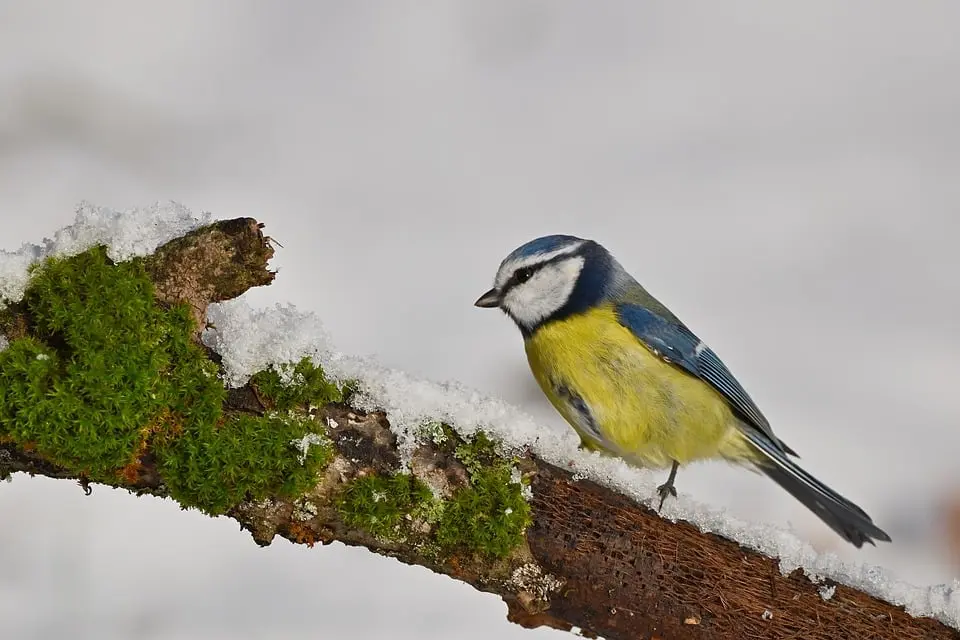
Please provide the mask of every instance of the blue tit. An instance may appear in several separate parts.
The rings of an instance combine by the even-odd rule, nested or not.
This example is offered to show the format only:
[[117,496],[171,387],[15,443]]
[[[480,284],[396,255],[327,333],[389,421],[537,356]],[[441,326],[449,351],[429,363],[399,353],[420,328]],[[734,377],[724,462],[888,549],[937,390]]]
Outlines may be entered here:
[[580,436],[584,447],[620,457],[637,466],[670,469],[668,481],[659,487],[660,508],[668,495],[676,496],[674,482],[679,466],[703,459],[719,458],[760,470],[802,503],[842,537],[859,548],[866,542],[891,540],[863,510],[800,468],[790,457],[798,455],[774,434],[765,416],[716,354],[630,275],[605,248],[593,241],[565,235],[552,235],[530,241],[510,253],[499,266],[493,287],[474,303],[478,307],[502,309],[519,327],[532,373],[550,402]]

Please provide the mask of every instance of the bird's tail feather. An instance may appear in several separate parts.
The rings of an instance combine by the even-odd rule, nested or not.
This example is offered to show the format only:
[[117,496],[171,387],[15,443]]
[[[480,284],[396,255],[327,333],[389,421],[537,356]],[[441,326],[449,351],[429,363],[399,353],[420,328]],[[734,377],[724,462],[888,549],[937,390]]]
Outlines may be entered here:
[[875,525],[870,517],[858,506],[837,493],[798,466],[761,435],[747,433],[747,438],[762,455],[762,460],[757,464],[758,468],[808,508],[841,536],[859,548],[866,542],[874,544],[874,540],[890,541],[889,535]]

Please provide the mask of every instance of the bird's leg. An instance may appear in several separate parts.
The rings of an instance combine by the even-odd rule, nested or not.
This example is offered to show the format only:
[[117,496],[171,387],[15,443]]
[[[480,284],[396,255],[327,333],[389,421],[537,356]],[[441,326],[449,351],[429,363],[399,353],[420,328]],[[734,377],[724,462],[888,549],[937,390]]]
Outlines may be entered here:
[[665,500],[668,495],[675,497],[677,497],[677,491],[674,485],[675,478],[679,467],[679,462],[673,461],[669,476],[666,482],[658,487],[657,491],[661,499],[658,507],[658,511],[661,509]]

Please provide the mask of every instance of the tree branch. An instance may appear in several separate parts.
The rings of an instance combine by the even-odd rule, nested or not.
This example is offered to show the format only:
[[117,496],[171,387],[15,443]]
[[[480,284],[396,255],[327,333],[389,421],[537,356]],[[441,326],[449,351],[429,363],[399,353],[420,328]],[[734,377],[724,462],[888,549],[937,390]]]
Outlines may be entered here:
[[[419,440],[408,467],[416,480],[393,482],[402,466],[396,438],[384,414],[360,412],[343,402],[330,402],[309,412],[311,423],[331,444],[331,455],[311,488],[291,494],[278,491],[234,504],[227,512],[263,546],[278,536],[309,545],[339,541],[430,568],[502,597],[509,607],[508,619],[523,626],[581,630],[610,639],[643,638],[699,639],[794,638],[831,640],[839,638],[960,639],[960,633],[934,620],[909,616],[903,609],[840,584],[828,601],[800,570],[783,577],[776,561],[686,523],[671,523],[621,495],[530,455],[505,458],[493,444],[463,438],[441,424]],[[239,219],[212,224],[165,245],[142,263],[153,282],[158,303],[167,306],[187,301],[199,329],[209,303],[234,298],[251,287],[270,283],[275,275],[266,269],[273,250],[253,219]],[[515,466],[531,489],[528,524],[516,540],[503,530],[493,529],[489,540],[466,542],[476,531],[457,531],[450,514],[468,504],[488,521],[503,515],[483,512],[485,499],[509,516],[510,494],[483,494],[482,473]],[[40,453],[35,445],[7,434],[0,424],[0,477],[16,472],[89,482],[88,472]],[[137,449],[134,470],[94,479],[138,493],[170,495],[171,478],[163,476],[155,437],[187,437],[151,427]],[[222,406],[223,416],[268,416],[277,403],[263,384],[254,382],[228,392]],[[9,306],[0,317],[0,332],[11,340],[34,335],[36,323],[25,304]]]

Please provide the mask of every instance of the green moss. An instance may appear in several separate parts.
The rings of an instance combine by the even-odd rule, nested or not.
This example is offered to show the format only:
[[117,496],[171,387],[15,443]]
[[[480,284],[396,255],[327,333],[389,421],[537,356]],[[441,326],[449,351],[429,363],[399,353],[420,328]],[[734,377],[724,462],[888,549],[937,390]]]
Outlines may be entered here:
[[21,443],[31,443],[37,451],[59,465],[85,473],[93,480],[115,480],[116,471],[131,462],[131,457],[142,445],[144,430],[165,410],[174,409],[182,421],[207,419],[218,412],[225,391],[216,377],[216,368],[190,340],[193,324],[188,309],[182,305],[167,309],[155,304],[152,285],[137,261],[112,265],[103,247],[95,247],[74,257],[50,259],[35,269],[22,305],[30,319],[33,337],[16,338],[0,355],[0,432]]
[[469,485],[460,488],[444,502],[438,516],[435,541],[443,554],[472,553],[484,557],[502,558],[506,556],[523,543],[525,532],[531,521],[530,507],[523,494],[524,485],[516,480],[512,460],[505,458],[499,443],[480,430],[467,439],[461,438],[450,426],[439,423],[426,424],[422,434],[462,463],[470,476]]
[[352,383],[341,385],[328,380],[322,368],[313,364],[310,358],[305,357],[295,364],[286,363],[255,373],[249,382],[262,397],[272,403],[273,408],[284,411],[298,407],[321,406],[331,403],[345,402],[356,386]]
[[365,531],[381,539],[396,539],[405,537],[405,526],[415,518],[424,516],[431,511],[435,501],[429,488],[420,480],[409,474],[398,473],[389,476],[369,475],[358,477],[346,485],[336,500],[336,507],[345,524]]
[[[156,303],[152,284],[139,260],[113,264],[101,246],[75,256],[48,260],[35,269],[18,313],[22,313],[31,336],[14,339],[0,354],[0,437],[37,451],[52,462],[92,480],[110,483],[136,482],[140,457],[149,449],[171,495],[186,506],[217,514],[248,498],[259,499],[271,494],[293,497],[314,486],[317,475],[333,456],[332,443],[312,431],[316,424],[304,413],[274,412],[262,417],[252,415],[224,416],[222,406],[227,393],[217,375],[217,367],[194,341],[195,325],[188,305],[162,306]],[[344,389],[326,381],[321,368],[303,362],[289,366],[298,384],[277,391],[278,404],[287,406],[334,401],[343,397]]]
[[444,506],[437,532],[437,543],[448,553],[460,550],[472,552],[485,556],[499,558],[506,556],[523,542],[525,530],[531,522],[530,507],[522,495],[522,485],[512,480],[511,464],[502,462],[493,466],[481,468],[471,473],[470,485],[459,490]]
[[247,499],[259,500],[271,495],[292,498],[305,492],[316,484],[318,474],[333,458],[333,445],[325,436],[314,433],[315,421],[301,414],[270,413],[264,416],[240,415],[222,421],[218,424],[199,422],[184,432],[183,436],[157,446],[158,466],[172,496],[184,505],[196,507],[212,515],[224,513],[231,507]]
[[[481,430],[465,440],[450,426],[438,421],[429,421],[418,427],[417,436],[422,441],[429,442],[447,455],[452,455],[468,470],[469,484],[458,488],[447,499],[424,501],[419,508],[420,519],[432,525],[431,539],[423,541],[422,550],[433,549],[429,553],[442,557],[463,553],[489,558],[505,558],[524,542],[526,529],[532,521],[530,506],[524,496],[524,480],[518,480],[512,460],[504,456],[501,445]],[[383,478],[355,480],[350,491],[359,493],[350,500],[341,500],[340,509],[346,523],[370,530],[372,524],[382,523],[386,517],[388,525],[378,533],[382,536],[400,521],[395,514],[404,512],[403,508],[395,508],[389,503],[371,501],[371,495],[390,495],[389,487],[383,485]]]
[[457,445],[454,454],[472,476],[483,468],[496,464],[500,459],[497,453],[497,444],[482,431],[478,431],[470,438]]

